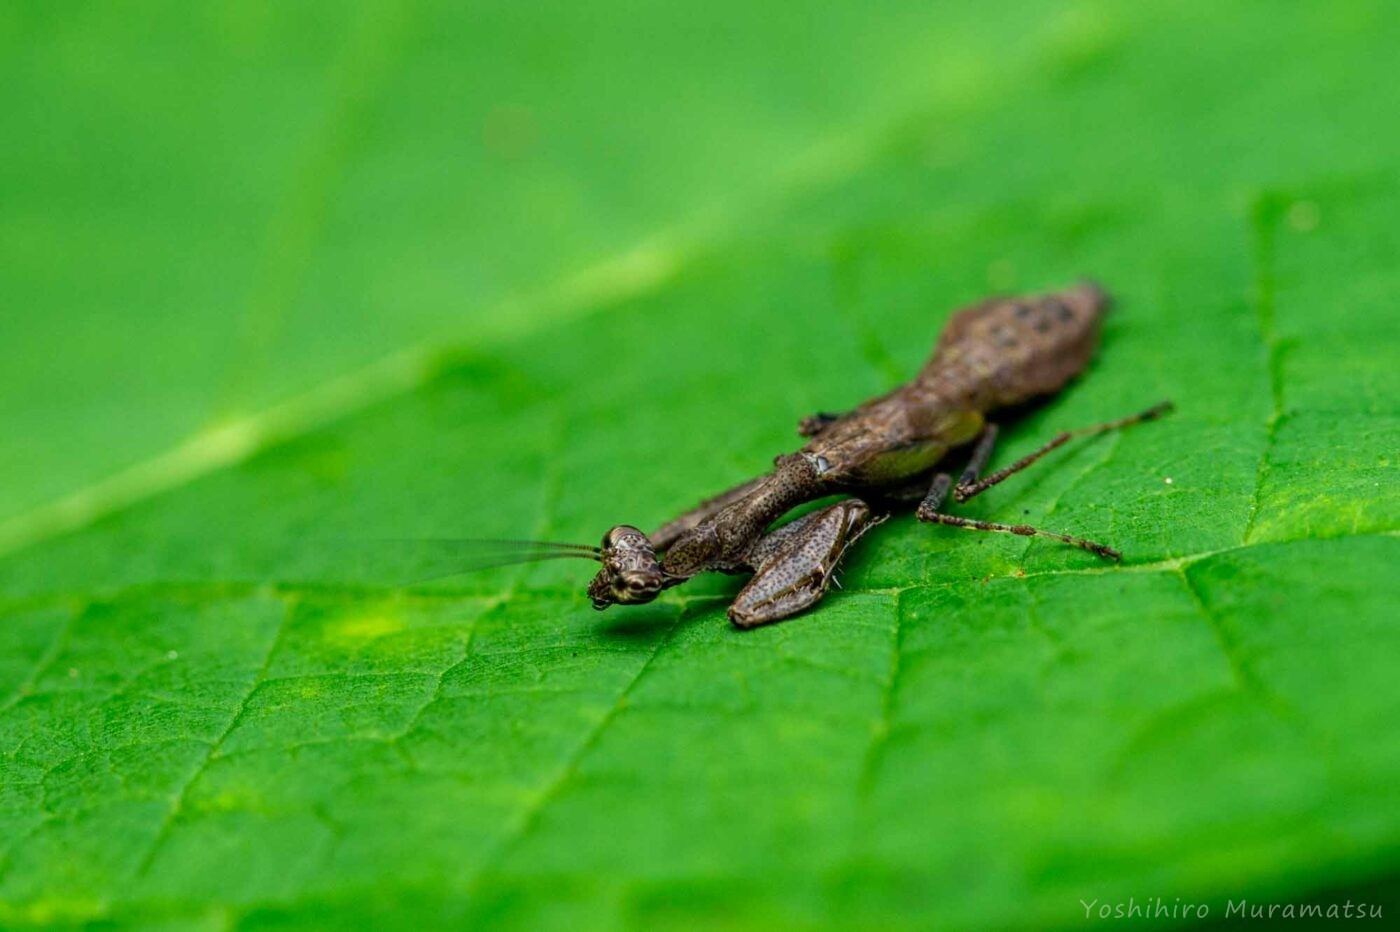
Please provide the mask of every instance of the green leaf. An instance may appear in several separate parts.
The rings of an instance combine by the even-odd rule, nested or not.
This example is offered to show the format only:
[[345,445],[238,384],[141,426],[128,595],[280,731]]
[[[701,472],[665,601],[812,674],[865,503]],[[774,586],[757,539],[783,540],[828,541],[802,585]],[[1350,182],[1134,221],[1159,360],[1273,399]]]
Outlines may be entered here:
[[[0,376],[0,925],[631,927],[1076,927],[1089,901],[1290,902],[1400,868],[1400,692],[1394,677],[1400,548],[1400,376],[1395,365],[1400,203],[1392,64],[1400,21],[1388,4],[1120,4],[825,7],[807,16],[739,4],[682,12],[620,4],[482,8],[174,6],[7,12],[0,94],[0,286],[9,306]],[[1084,274],[1104,280],[1120,301],[1085,379],[1010,429],[996,461],[1009,462],[1053,433],[1175,399],[1171,418],[1068,448],[961,509],[1103,539],[1127,554],[1122,567],[1043,542],[890,521],[848,556],[841,589],[801,619],[746,633],[723,620],[737,580],[700,578],[648,607],[595,614],[582,591],[589,567],[564,560],[395,589],[337,556],[345,538],[534,537],[591,542],[618,521],[652,526],[795,448],[798,416],[851,405],[914,372],[950,311],[993,290],[1043,290]]]

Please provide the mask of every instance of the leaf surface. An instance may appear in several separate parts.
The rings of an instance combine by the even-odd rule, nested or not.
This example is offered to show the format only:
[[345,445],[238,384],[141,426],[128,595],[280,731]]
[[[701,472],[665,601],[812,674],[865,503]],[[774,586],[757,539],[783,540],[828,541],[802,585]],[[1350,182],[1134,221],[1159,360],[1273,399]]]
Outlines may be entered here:
[[[5,354],[2,424],[23,454],[5,459],[0,587],[0,921],[7,925],[477,925],[485,927],[1077,926],[1082,901],[1274,899],[1395,872],[1400,840],[1400,692],[1394,677],[1400,548],[1400,380],[1395,363],[1400,201],[1391,58],[1400,23],[1388,5],[1177,4],[1165,11],[1090,2],[1068,10],[962,5],[823,14],[806,27],[753,15],[726,33],[724,14],[502,10],[466,25],[441,10],[368,5],[353,15],[228,12],[193,32],[182,7],[151,14],[162,45],[98,6],[71,20],[20,23],[10,71],[51,89],[71,138],[29,135],[10,164],[23,189],[3,207],[5,277],[31,304]],[[950,311],[991,291],[1053,288],[1087,273],[1120,299],[1087,377],[1009,430],[996,462],[1009,462],[1054,433],[1175,399],[1171,418],[1068,448],[960,510],[1103,539],[1127,554],[1120,568],[1046,543],[891,520],[850,553],[839,590],[801,619],[746,633],[723,621],[737,580],[701,578],[648,607],[595,614],[582,591],[592,566],[565,560],[395,588],[315,542],[353,538],[538,538],[593,543],[614,522],[653,526],[795,449],[800,415],[849,406],[914,372]],[[3,114],[23,126],[44,108],[9,81]],[[227,541],[276,541],[285,558],[257,559]],[[162,81],[172,73],[194,81],[188,98]],[[85,256],[83,283],[61,275]]]

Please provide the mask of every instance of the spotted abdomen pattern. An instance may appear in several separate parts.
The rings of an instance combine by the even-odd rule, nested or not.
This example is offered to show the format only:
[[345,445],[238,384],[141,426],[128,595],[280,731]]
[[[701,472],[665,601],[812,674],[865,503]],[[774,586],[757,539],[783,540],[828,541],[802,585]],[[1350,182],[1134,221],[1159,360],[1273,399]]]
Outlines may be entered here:
[[1086,281],[1070,289],[1038,296],[994,298],[954,314],[944,331],[931,358],[914,382],[921,388],[950,402],[957,401],[975,410],[988,411],[1057,392],[1086,366],[1097,346],[1101,322],[1109,307],[1109,298],[1099,285]]

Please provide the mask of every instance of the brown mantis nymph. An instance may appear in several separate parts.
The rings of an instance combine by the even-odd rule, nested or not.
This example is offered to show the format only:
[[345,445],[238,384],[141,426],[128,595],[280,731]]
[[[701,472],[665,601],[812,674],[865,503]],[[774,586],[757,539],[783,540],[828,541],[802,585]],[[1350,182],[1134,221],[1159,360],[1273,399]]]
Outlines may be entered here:
[[[1063,291],[1034,296],[992,298],[953,314],[927,363],[912,380],[845,413],[812,415],[799,422],[799,434],[810,439],[800,450],[776,457],[773,470],[709,499],[649,534],[627,524],[610,528],[598,549],[558,544],[550,556],[584,556],[603,563],[587,590],[595,608],[651,602],[662,591],[707,571],[754,574],[727,611],[733,623],[744,629],[788,618],[821,600],[844,553],[865,533],[901,504],[914,504],[919,521],[979,530],[1050,538],[1115,561],[1121,554],[1102,543],[1022,525],[969,520],[942,511],[949,492],[959,504],[998,484],[1073,438],[1095,435],[1159,417],[1172,407],[1167,401],[1129,417],[1061,434],[1013,464],[983,476],[999,432],[989,415],[1062,390],[1091,360],[1110,299],[1098,284],[1084,282]],[[837,494],[849,497],[776,527],[774,523],[798,505]],[[967,465],[956,481],[942,466],[951,451],[970,448]]]

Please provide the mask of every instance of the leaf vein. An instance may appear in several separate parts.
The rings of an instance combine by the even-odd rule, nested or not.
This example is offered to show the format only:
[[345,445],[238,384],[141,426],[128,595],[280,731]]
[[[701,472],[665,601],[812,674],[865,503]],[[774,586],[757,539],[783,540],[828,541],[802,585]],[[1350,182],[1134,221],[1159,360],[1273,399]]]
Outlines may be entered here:
[[1187,568],[1182,567],[1176,571],[1187,593],[1210,629],[1231,670],[1237,686],[1242,692],[1254,698],[1273,715],[1281,720],[1294,720],[1296,716],[1286,702],[1268,688],[1244,653],[1236,638],[1224,621],[1207,603]]
[[581,763],[626,706],[628,698],[666,646],[670,644],[687,614],[684,610],[676,614],[676,618],[620,692],[613,704],[586,734],[564,761],[558,772],[545,788],[522,812],[513,831],[508,832],[484,859],[470,887],[471,893],[475,893],[484,881],[535,828],[546,809],[559,797],[576,774]]
[[1266,424],[1265,438],[1256,468],[1248,515],[1241,542],[1249,543],[1257,525],[1262,499],[1262,493],[1269,469],[1269,462],[1283,414],[1283,348],[1276,329],[1276,240],[1278,217],[1278,198],[1266,191],[1255,200],[1251,216],[1252,249],[1255,277],[1253,300],[1269,386],[1271,408]]
[[163,820],[147,849],[138,861],[135,878],[145,877],[161,848],[167,840],[184,805],[190,791],[215,757],[227,736],[232,733],[243,718],[253,697],[265,681],[273,659],[287,629],[289,620],[295,609],[294,603],[284,604],[282,613],[261,664],[250,685],[237,704],[227,723],[211,744],[188,778],[183,782]]
[[29,696],[38,682],[53,665],[66,648],[71,638],[80,610],[74,609],[69,614],[48,646],[38,659],[30,674],[19,683],[14,691],[0,706],[0,714],[7,712]]
[[879,715],[863,760],[858,786],[858,793],[863,799],[872,792],[892,729],[897,688],[902,665],[903,641],[903,617],[902,590],[893,592],[891,609],[893,620],[890,636],[889,672],[883,686]]

